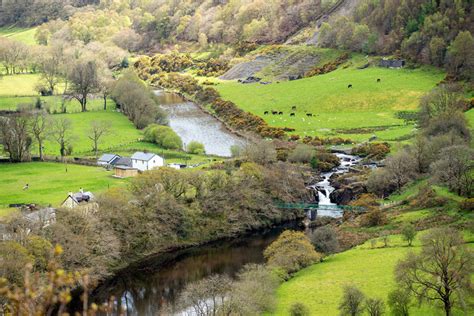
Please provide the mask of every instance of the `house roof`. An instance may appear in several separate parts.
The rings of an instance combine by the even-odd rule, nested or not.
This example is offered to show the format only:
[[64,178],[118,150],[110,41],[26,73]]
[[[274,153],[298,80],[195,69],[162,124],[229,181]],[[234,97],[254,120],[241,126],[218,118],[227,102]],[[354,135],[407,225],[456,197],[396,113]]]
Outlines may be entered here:
[[107,162],[107,163],[111,162],[116,159],[121,157],[115,154],[103,154],[98,160],[98,161],[103,162]]
[[55,217],[55,211],[57,211],[53,208],[45,208],[34,212],[29,213],[24,215],[25,219],[26,219],[31,222],[38,222],[42,220],[49,220]]
[[114,162],[114,166],[119,167],[131,167],[132,165],[132,159],[129,157],[121,157],[115,161]]
[[157,155],[153,153],[135,152],[131,157],[131,159],[146,161],[147,161],[151,160],[154,156],[158,156]]

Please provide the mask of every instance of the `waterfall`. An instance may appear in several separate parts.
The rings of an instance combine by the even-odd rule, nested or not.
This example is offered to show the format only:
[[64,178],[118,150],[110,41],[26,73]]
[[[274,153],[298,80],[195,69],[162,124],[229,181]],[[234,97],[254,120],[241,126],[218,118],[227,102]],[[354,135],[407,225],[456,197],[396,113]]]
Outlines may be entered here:
[[[360,162],[361,158],[355,156],[344,154],[339,153],[335,155],[341,160],[340,166],[333,169],[329,172],[322,173],[321,175],[323,179],[311,187],[313,190],[317,191],[318,197],[319,199],[318,206],[336,205],[330,200],[330,194],[336,189],[330,184],[330,179],[333,174],[341,174],[349,172],[350,167]],[[330,211],[322,207],[318,208],[317,215],[322,216],[338,217],[342,216],[342,211]],[[308,214],[308,217],[313,220],[314,214]]]

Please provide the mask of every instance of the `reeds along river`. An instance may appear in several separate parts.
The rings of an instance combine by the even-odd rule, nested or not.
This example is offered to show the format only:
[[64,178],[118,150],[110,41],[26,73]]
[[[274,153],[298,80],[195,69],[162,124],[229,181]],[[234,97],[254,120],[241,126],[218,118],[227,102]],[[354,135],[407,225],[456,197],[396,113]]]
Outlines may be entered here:
[[192,141],[197,141],[203,144],[207,154],[227,157],[231,156],[230,146],[237,145],[243,146],[246,142],[243,138],[236,135],[227,129],[219,120],[205,112],[197,105],[192,102],[187,101],[177,94],[166,92],[162,90],[154,90],[157,96],[161,107],[168,113],[169,121],[169,126],[181,137],[184,147]]

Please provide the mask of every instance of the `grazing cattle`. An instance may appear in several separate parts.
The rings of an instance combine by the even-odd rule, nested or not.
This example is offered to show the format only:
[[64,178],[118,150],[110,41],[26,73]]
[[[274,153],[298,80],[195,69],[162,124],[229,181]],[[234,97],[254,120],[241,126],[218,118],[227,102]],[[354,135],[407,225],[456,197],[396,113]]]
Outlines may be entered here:
[[296,106],[292,106],[292,110],[296,110]]
[[352,88],[352,84],[350,84],[349,83],[348,88]]
[[306,116],[311,117],[312,117],[312,113],[306,113]]
[[290,113],[290,116],[295,116],[295,113]]
[[282,115],[283,115],[283,111],[282,113],[281,111],[277,114]]
[[269,113],[269,111],[265,111],[264,114],[264,115],[268,115]]
[[278,111],[273,111],[272,109],[272,114],[274,115],[278,114]]
[[380,83],[381,81],[380,77],[379,79],[378,77],[377,82]]

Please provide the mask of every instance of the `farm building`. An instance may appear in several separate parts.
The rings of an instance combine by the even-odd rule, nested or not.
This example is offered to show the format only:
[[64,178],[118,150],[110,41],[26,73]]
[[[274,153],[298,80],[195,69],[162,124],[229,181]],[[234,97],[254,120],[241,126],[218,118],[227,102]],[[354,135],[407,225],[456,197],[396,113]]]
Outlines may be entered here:
[[131,167],[139,170],[140,171],[144,171],[151,170],[155,168],[164,166],[165,164],[164,158],[161,157],[153,153],[136,152],[132,155],[131,159],[132,161],[132,165]]
[[187,166],[186,164],[172,163],[170,164],[167,165],[167,166],[174,169],[178,169],[177,170],[186,168]]
[[113,166],[118,159],[122,158],[118,155],[114,154],[104,154],[98,159],[97,163],[99,166],[108,167]]
[[114,177],[121,178],[133,177],[137,175],[138,173],[138,169],[130,167],[124,166],[115,166],[114,169]]
[[79,206],[80,205],[84,203],[84,204],[90,202],[94,199],[94,195],[90,192],[80,192],[76,193],[69,193],[66,199],[65,199],[61,205],[61,207],[69,208],[71,209]]
[[399,59],[382,59],[380,62],[379,66],[381,67],[390,68],[401,68],[405,66],[405,60]]

